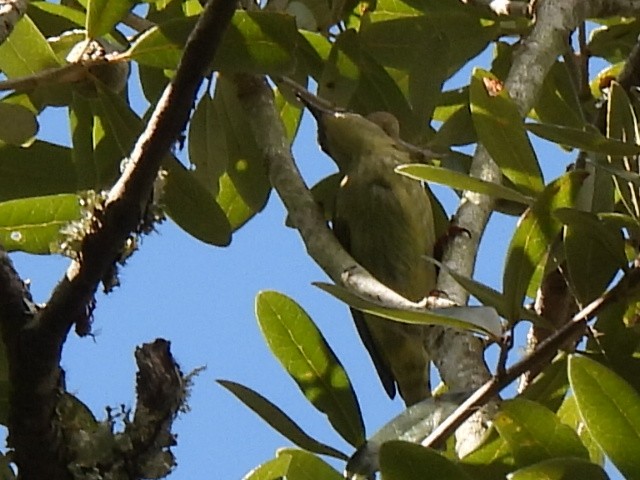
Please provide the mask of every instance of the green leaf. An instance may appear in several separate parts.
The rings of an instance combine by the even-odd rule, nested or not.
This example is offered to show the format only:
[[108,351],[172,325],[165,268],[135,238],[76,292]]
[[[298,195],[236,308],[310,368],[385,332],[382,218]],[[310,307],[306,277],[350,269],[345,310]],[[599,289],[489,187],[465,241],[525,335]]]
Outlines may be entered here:
[[556,458],[543,461],[529,466],[513,472],[509,474],[509,480],[572,480],[578,478],[582,480],[606,480],[610,478],[601,467],[586,460],[575,458]]
[[526,123],[525,128],[537,136],[558,144],[591,152],[614,156],[637,155],[640,153],[640,146],[635,144],[607,138],[593,128],[586,127],[583,130],[564,126],[534,123]]
[[115,25],[130,11],[136,2],[133,0],[89,0],[87,7],[86,29],[89,38],[94,39],[102,36],[110,32]]
[[303,309],[291,299],[277,292],[271,291],[262,291],[256,298],[256,315],[261,329],[271,350],[294,380],[310,402],[320,411],[326,414],[331,424],[342,437],[354,446],[358,446],[364,442],[364,427],[358,402],[346,372],[320,332]]
[[314,285],[330,294],[350,306],[363,312],[404,323],[424,325],[437,325],[471,331],[495,338],[500,338],[502,330],[498,316],[487,315],[483,309],[488,307],[457,307],[415,311],[402,310],[385,307],[359,296],[340,286],[314,281]]
[[625,320],[625,312],[628,307],[628,301],[621,301],[604,309],[599,315],[593,327],[598,334],[597,338],[590,338],[587,343],[587,348],[591,358],[599,361],[621,376],[638,391],[640,388],[640,360],[636,352],[640,350],[640,335],[635,322],[627,324]]
[[431,145],[440,147],[461,146],[477,142],[477,137],[472,118],[471,112],[468,104],[465,104],[453,112],[447,119],[430,142]]
[[149,103],[153,105],[157,103],[168,84],[169,83],[172,72],[167,70],[162,70],[144,65],[140,64],[138,68],[140,82],[144,96]]
[[603,58],[612,63],[619,62],[626,60],[632,48],[636,45],[638,37],[640,33],[640,21],[631,17],[611,25],[605,25],[599,28],[594,29],[591,33],[587,47],[591,55]]
[[562,423],[567,425],[578,433],[581,441],[587,449],[589,453],[590,460],[594,463],[602,466],[605,462],[605,458],[601,449],[597,444],[586,427],[584,422],[580,416],[574,395],[568,395],[564,400],[562,404],[558,410],[557,415]]
[[60,238],[60,230],[71,221],[79,220],[81,215],[79,197],[73,194],[64,194],[52,196],[35,197],[4,202],[0,203],[0,244],[8,251],[20,251],[37,254],[47,254],[57,252],[57,245]]
[[[296,52],[300,43],[304,41],[296,29],[294,20],[291,16],[272,12],[256,11],[252,12],[236,11],[229,27],[225,33],[212,65],[212,69],[227,72],[243,72],[261,74],[290,74],[296,66]],[[150,29],[141,35],[131,46],[127,55],[141,64],[164,69],[175,69],[182,55],[182,50],[188,36],[195,24],[197,18],[190,17],[168,21]]]
[[228,246],[231,241],[231,227],[224,212],[211,193],[196,180],[189,170],[188,172],[175,158],[169,157],[162,163],[167,172],[162,200],[168,215],[185,231],[202,242],[218,246]]
[[396,172],[421,181],[438,183],[459,190],[467,190],[528,205],[533,204],[533,199],[524,195],[517,191],[501,185],[471,177],[467,175],[447,169],[429,165],[421,164],[412,164],[396,167]]
[[470,105],[473,121],[478,137],[478,141],[485,147],[504,175],[519,189],[528,195],[536,195],[544,189],[544,183],[541,170],[525,129],[522,118],[517,107],[499,80],[489,72],[476,68],[472,76],[470,87]]
[[580,414],[591,434],[610,460],[627,479],[640,479],[640,458],[637,454],[637,447],[640,443],[640,395],[619,376],[599,363],[585,357],[573,355],[569,358],[569,378]]
[[361,446],[357,450],[349,459],[345,468],[345,477],[351,479],[372,478],[373,474],[380,469],[380,460],[379,455],[381,447],[391,441],[400,440],[416,444],[420,444],[449,416],[468,398],[469,394],[464,392],[448,392],[438,396],[425,399],[408,407],[382,427]]
[[491,426],[482,444],[475,450],[462,459],[460,465],[468,475],[477,480],[494,480],[500,478],[507,478],[508,473],[514,469],[515,462],[508,444],[497,432],[493,426]]
[[331,51],[318,84],[318,95],[338,106],[365,113],[384,111],[391,113],[398,119],[401,127],[402,137],[410,140],[419,138],[425,128],[424,122],[411,110],[407,98],[408,93],[402,91],[399,84],[382,65],[375,60],[361,42],[360,36],[354,30],[348,30],[340,34]]
[[0,195],[0,202],[13,199],[62,193],[71,193],[77,191],[77,183],[75,170],[71,158],[71,149],[42,141],[36,141],[28,148],[23,148],[7,145],[0,146]]
[[582,109],[571,74],[565,63],[560,61],[556,61],[551,68],[544,81],[535,107],[535,114],[542,123],[562,125],[580,129],[586,124],[582,113]]
[[65,5],[43,1],[30,1],[28,9],[28,15],[39,27],[45,37],[52,37],[61,35],[63,32],[84,26],[86,16],[85,12]]
[[296,445],[303,449],[311,452],[334,457],[344,461],[348,458],[345,454],[314,439],[305,432],[284,412],[280,408],[258,393],[251,389],[235,382],[224,380],[217,380],[217,382],[236,396],[241,401],[264,420],[273,428]]
[[[99,188],[109,188],[117,179],[121,172],[122,160],[129,157],[138,136],[142,133],[144,126],[141,120],[131,109],[130,105],[120,96],[106,90],[100,90],[98,97],[90,103],[92,118],[92,127],[89,139],[85,138],[84,142],[91,142],[90,150],[85,153],[86,145],[73,157],[81,162],[93,162]],[[88,153],[92,152],[84,159],[78,156]],[[92,169],[92,165],[86,165],[86,170]],[[82,134],[87,135],[86,131]]]
[[232,230],[238,229],[264,208],[268,199],[271,189],[263,158],[255,143],[253,136],[246,133],[251,130],[243,108],[238,101],[238,93],[235,84],[224,76],[219,76],[216,83],[216,90],[212,105],[217,123],[208,133],[212,143],[222,149],[215,152],[215,158],[209,158],[209,165],[214,162],[216,171],[223,167],[226,169],[219,179],[219,188],[216,200],[229,220]]
[[[404,44],[410,50],[419,50],[424,56],[424,65],[433,66],[437,61],[442,63],[448,76],[459,70],[466,63],[485,49],[490,41],[496,38],[499,34],[499,24],[492,18],[488,17],[479,9],[470,9],[459,2],[444,0],[436,2],[406,2],[390,0],[381,0],[376,3],[376,9],[362,20],[364,25],[370,18],[372,22],[380,22],[398,20],[405,18],[415,19],[417,23],[422,19],[434,28],[438,30],[446,49],[439,50],[443,43],[421,44],[410,44],[404,40],[404,31],[395,31],[400,35],[395,37],[389,35],[390,44],[386,48],[391,50],[399,44]],[[411,53],[398,51],[400,58],[411,58]],[[412,32],[416,41],[420,38],[420,32]],[[459,34],[464,31],[464,35]]]
[[305,65],[305,69],[311,77],[316,79],[320,78],[325,62],[329,56],[330,52],[332,48],[332,44],[324,34],[317,32],[301,31],[300,33],[306,42],[301,44],[302,55],[301,56]]
[[27,108],[21,105],[4,102],[0,102],[0,141],[18,146],[29,142],[34,138],[38,130],[38,123],[33,112]]
[[293,480],[297,479],[304,480],[343,480],[342,476],[328,464],[316,456],[306,451],[294,449],[283,449],[278,452],[278,456],[290,457],[290,461],[287,473],[286,478]]
[[[639,143],[638,121],[633,107],[624,89],[616,82],[612,81],[607,106],[607,137],[622,141]],[[617,195],[628,211],[633,217],[638,218],[640,214],[639,208],[638,189],[634,182],[630,183],[623,182],[621,175],[614,175],[613,179]],[[619,172],[626,171],[631,175],[637,175],[636,158],[623,157],[619,158],[607,156],[607,160],[610,165]]]
[[507,318],[511,320],[517,319],[525,296],[534,273],[539,264],[543,262],[551,245],[557,238],[562,226],[552,213],[559,208],[573,206],[578,191],[587,174],[583,172],[571,172],[564,175],[547,186],[533,205],[522,216],[510,243],[503,275],[503,289],[508,302],[510,314]]
[[574,457],[588,459],[588,453],[582,444],[576,432],[568,426],[560,422],[559,418],[552,412],[538,403],[519,398],[506,401],[501,404],[500,409],[494,418],[494,424],[503,439],[509,444],[517,466],[522,467],[547,459],[559,457]]
[[334,21],[331,14],[330,3],[323,0],[294,0],[287,3],[285,12],[295,17],[298,28],[304,30],[315,32],[322,32],[327,35],[330,26]]
[[[425,260],[430,261],[437,265],[439,269],[445,271],[450,275],[468,292],[477,299],[484,305],[494,307],[499,315],[504,318],[509,318],[510,315],[509,304],[505,295],[480,282],[468,277],[462,275],[447,268],[447,266],[433,259],[429,259],[425,258]],[[519,317],[530,321],[535,325],[551,330],[555,327],[544,318],[537,315],[531,309],[521,308]]]
[[[76,170],[78,178],[78,182],[81,188],[92,189],[100,189],[101,186],[98,180],[99,175],[94,156],[94,139],[98,141],[99,133],[94,137],[94,116],[90,102],[78,95],[74,95],[72,102],[69,106],[68,110],[69,116],[69,125],[71,133],[72,149],[71,154]],[[118,158],[123,158],[119,154]]]
[[188,143],[189,160],[194,169],[193,174],[213,195],[217,195],[219,190],[219,179],[227,167],[227,147],[226,136],[222,124],[223,120],[220,116],[217,108],[209,94],[205,93],[199,101],[189,124]]
[[[433,24],[429,18],[417,11],[412,11],[408,5],[398,5],[402,2],[380,1],[372,12],[368,12],[362,23],[359,36],[362,49],[367,52],[381,65],[390,70],[397,71],[396,80],[417,116],[421,118],[430,118],[435,108],[436,99],[448,74],[448,59],[449,41],[442,33],[439,25]],[[394,8],[402,11],[401,16],[389,10]],[[423,66],[429,65],[428,69]]]
[[466,106],[467,110],[469,106],[469,90],[468,86],[463,86],[465,87],[442,91],[437,100],[437,104],[434,111],[433,120],[436,121],[445,122],[452,116],[462,108]]
[[254,469],[244,476],[242,480],[279,480],[285,477],[291,461],[291,456],[285,455],[281,455],[262,464]]
[[60,62],[46,39],[26,14],[15,26],[10,36],[0,46],[0,70],[9,78],[33,75],[44,69],[60,66]]
[[566,226],[563,240],[565,256],[573,290],[582,305],[587,305],[605,292],[606,288],[619,270],[627,266],[627,260],[625,252],[625,241],[621,231],[612,226],[607,225],[594,214],[573,209],[557,209],[554,214]]
[[382,476],[386,480],[414,480],[420,478],[432,478],[442,480],[466,480],[471,478],[459,466],[436,451],[411,443],[400,441],[392,441],[383,444],[380,450],[380,464]]
[[303,109],[295,98],[291,100],[290,96],[285,94],[278,84],[278,86],[279,87],[274,90],[275,102],[274,102],[286,132],[287,139],[292,143],[293,143],[299,128],[302,119]]
[[[460,70],[462,66],[485,50],[491,41],[496,40],[501,34],[501,22],[495,21],[495,17],[482,9],[470,9],[461,2],[445,0],[436,2],[422,2],[416,3],[433,25],[437,25],[443,35],[447,37],[449,47],[447,52],[448,62],[448,72],[450,76]],[[391,0],[384,0],[386,4],[392,5],[398,3]],[[463,36],[459,32],[464,32]]]

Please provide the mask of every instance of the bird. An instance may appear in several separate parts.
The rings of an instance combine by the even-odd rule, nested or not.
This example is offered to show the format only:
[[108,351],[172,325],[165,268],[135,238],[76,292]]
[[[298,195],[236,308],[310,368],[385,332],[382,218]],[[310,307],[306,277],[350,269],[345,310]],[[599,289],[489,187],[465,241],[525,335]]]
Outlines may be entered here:
[[[318,138],[321,149],[337,163],[341,179],[335,199],[332,227],[337,239],[353,258],[383,284],[409,300],[418,301],[427,296],[436,287],[436,271],[434,265],[424,260],[424,255],[432,256],[436,240],[431,202],[424,184],[394,172],[395,167],[412,162],[412,154],[400,139],[398,120],[389,112],[375,112],[365,117],[356,113],[335,111],[306,104],[318,123]],[[429,326],[400,323],[351,309],[357,330],[371,358],[386,393],[393,399],[398,392],[408,407],[430,396],[429,368],[431,363],[424,341],[429,332]]]

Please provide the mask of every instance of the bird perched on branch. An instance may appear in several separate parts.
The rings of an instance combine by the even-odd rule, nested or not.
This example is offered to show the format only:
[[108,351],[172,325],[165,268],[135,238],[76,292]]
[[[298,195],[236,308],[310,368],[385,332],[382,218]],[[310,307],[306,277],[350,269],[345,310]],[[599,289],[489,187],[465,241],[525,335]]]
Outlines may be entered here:
[[[305,102],[317,121],[321,148],[335,161],[343,178],[336,196],[333,228],[336,236],[347,251],[365,268],[383,284],[412,301],[421,300],[435,288],[436,280],[435,266],[423,259],[424,255],[434,256],[435,232],[431,203],[425,187],[419,182],[396,173],[394,167],[411,162],[410,154],[399,137],[398,121],[390,113],[378,112],[365,117],[354,113],[338,112],[318,107]],[[424,341],[430,327],[400,323],[351,309],[357,329],[372,359],[386,392],[393,398],[397,388],[407,406],[430,396],[429,358]]]

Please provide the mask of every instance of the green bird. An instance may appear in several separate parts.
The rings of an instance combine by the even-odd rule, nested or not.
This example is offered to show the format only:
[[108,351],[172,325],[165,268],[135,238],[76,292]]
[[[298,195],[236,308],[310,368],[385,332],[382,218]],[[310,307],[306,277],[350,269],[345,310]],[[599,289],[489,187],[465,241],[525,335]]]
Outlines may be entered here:
[[[334,160],[343,176],[335,200],[333,227],[336,236],[347,251],[365,268],[382,283],[409,300],[420,301],[436,287],[436,267],[424,260],[423,255],[433,256],[435,233],[431,203],[425,187],[419,182],[398,174],[393,169],[399,165],[412,163],[411,153],[406,144],[400,140],[398,122],[390,113],[378,112],[365,117],[352,113],[333,112],[308,105],[318,123],[319,140],[322,150]],[[372,359],[385,390],[392,399],[397,388],[406,405],[411,405],[430,396],[429,357],[425,347],[425,339],[430,327],[399,323],[351,309],[357,330]]]

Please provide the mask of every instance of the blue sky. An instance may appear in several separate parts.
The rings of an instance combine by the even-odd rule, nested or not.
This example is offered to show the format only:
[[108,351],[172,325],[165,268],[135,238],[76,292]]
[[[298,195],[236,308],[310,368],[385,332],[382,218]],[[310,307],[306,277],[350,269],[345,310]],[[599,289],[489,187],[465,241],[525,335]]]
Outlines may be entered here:
[[[357,336],[347,308],[310,284],[328,278],[308,257],[297,232],[284,226],[285,211],[278,197],[273,193],[265,210],[235,234],[229,248],[215,248],[196,241],[168,221],[158,227],[158,232],[145,238],[140,249],[121,271],[121,287],[108,296],[99,294],[94,325],[95,338],[79,338],[72,334],[65,346],[63,361],[69,390],[86,403],[102,418],[105,406],[133,406],[135,370],[133,353],[136,346],[162,336],[172,342],[172,351],[185,372],[203,366],[207,367],[195,380],[189,404],[192,410],[176,421],[178,468],[170,478],[239,479],[255,466],[273,457],[276,449],[290,444],[214,381],[221,377],[248,385],[279,405],[311,435],[351,454],[350,448],[329,428],[328,423],[307,401],[270,353],[261,336],[254,315],[254,297],[260,290],[275,289],[295,299],[314,319],[349,373],[362,407],[368,435],[403,409],[400,400],[389,401]],[[500,290],[504,256],[516,219],[495,213],[483,240],[475,278]],[[36,301],[45,301],[67,266],[67,260],[59,257],[40,257],[17,254],[11,255],[22,277],[30,279]],[[315,123],[306,115],[294,153],[309,185],[335,170],[333,163],[319,151],[315,139]],[[68,145],[66,109],[49,110],[41,119],[42,138]],[[562,172],[570,158],[555,146],[535,142],[548,181]],[[456,198],[449,190],[435,188],[450,214],[456,207]],[[469,69],[456,81],[466,83]]]

